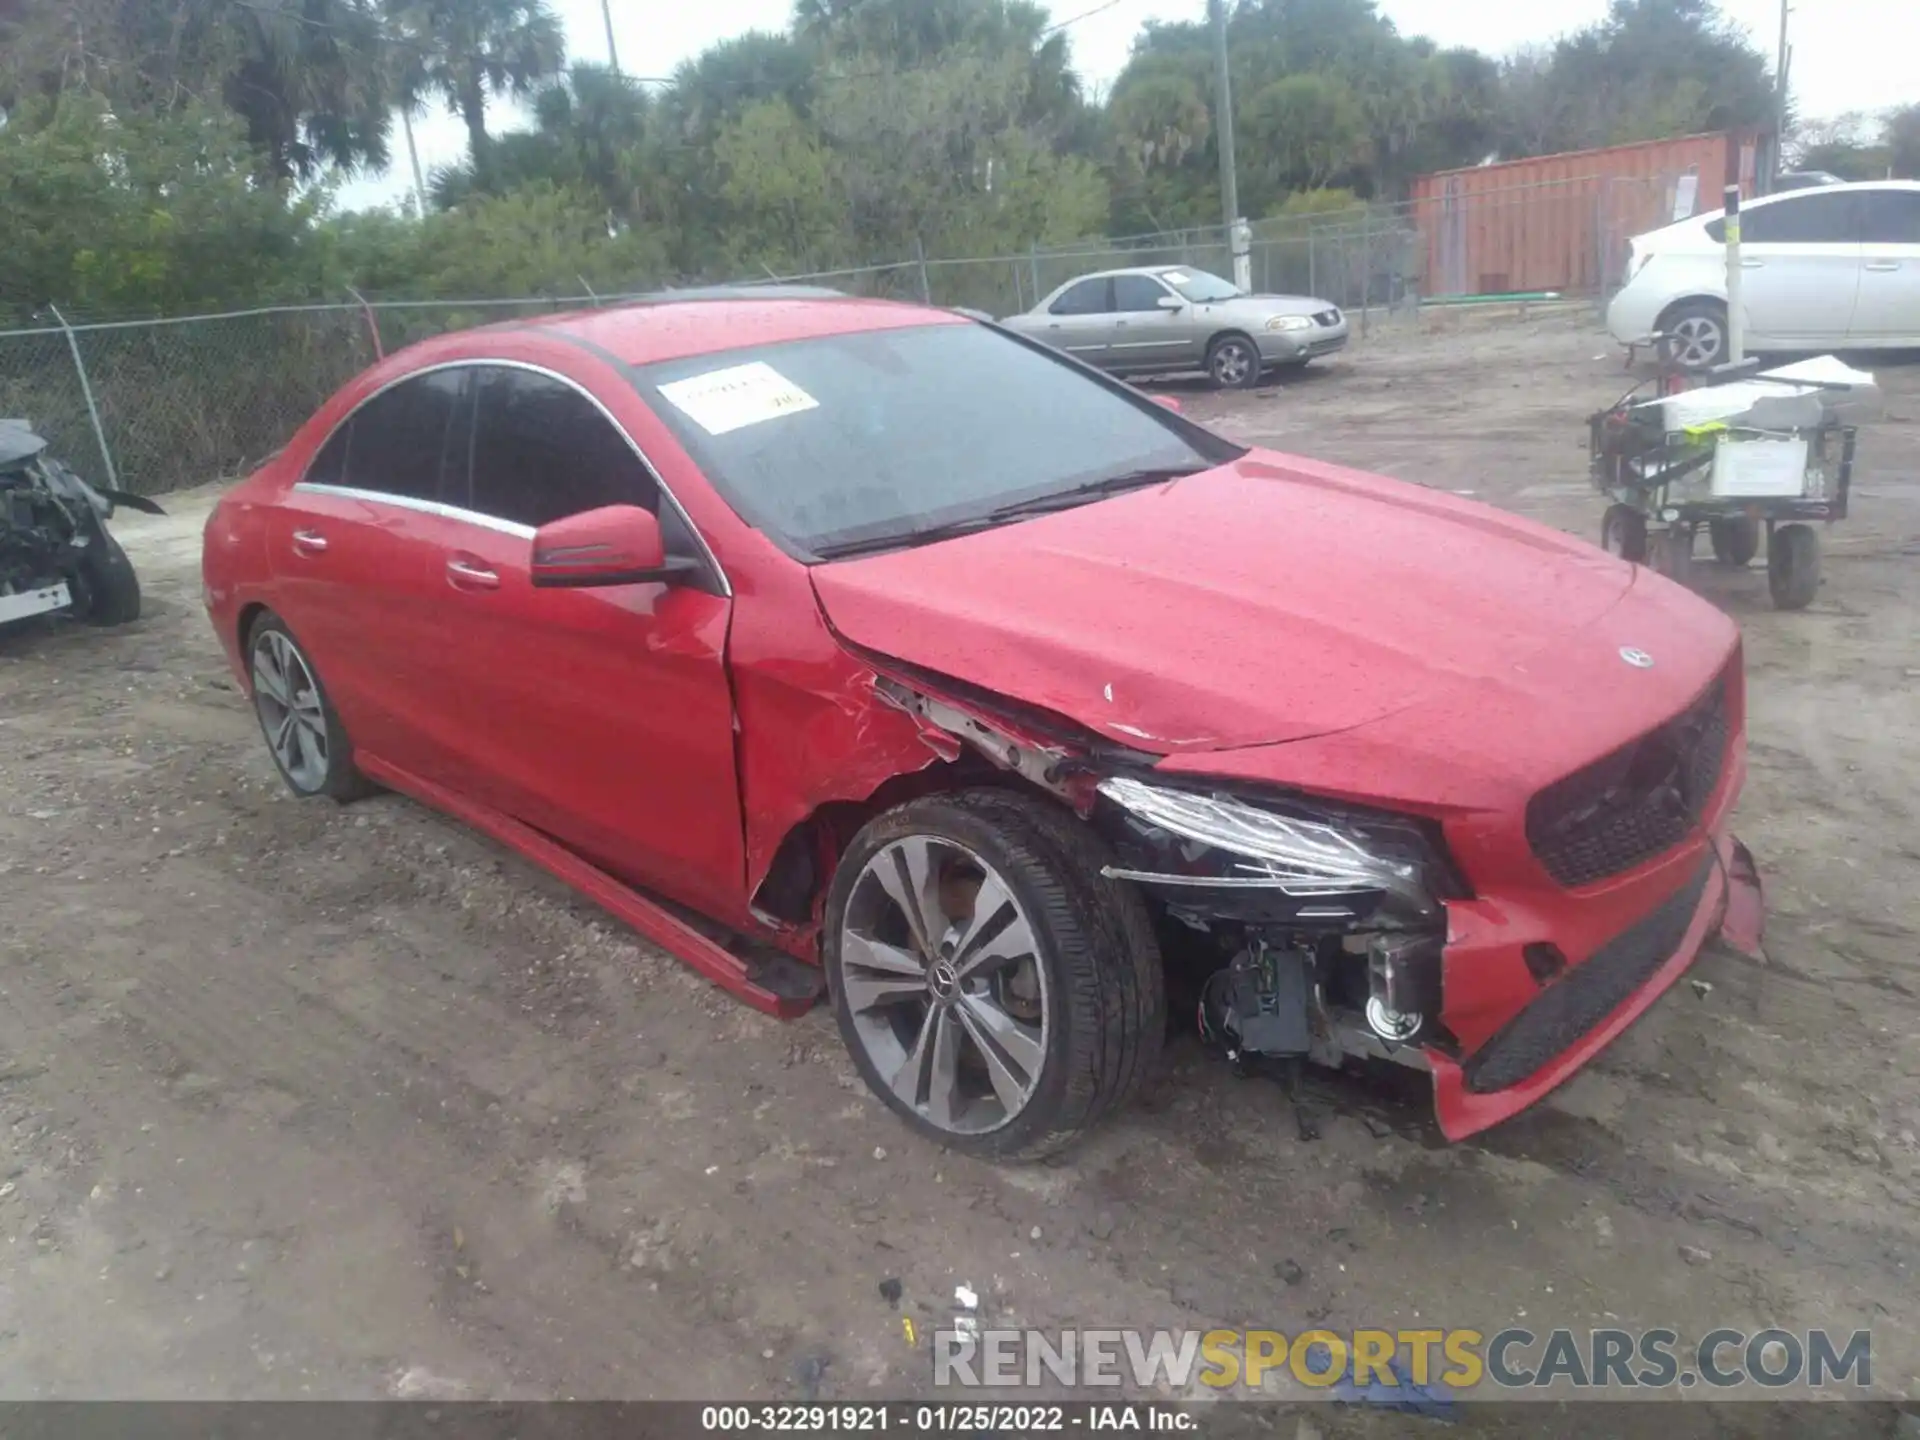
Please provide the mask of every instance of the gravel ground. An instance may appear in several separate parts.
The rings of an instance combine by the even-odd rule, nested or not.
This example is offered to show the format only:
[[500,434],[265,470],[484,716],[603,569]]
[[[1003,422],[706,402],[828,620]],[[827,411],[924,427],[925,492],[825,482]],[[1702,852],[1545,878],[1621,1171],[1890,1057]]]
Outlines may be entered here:
[[[1714,954],[1589,1069],[1532,1113],[1458,1147],[1440,1140],[1418,1095],[1371,1079],[1320,1077],[1321,1139],[1302,1142],[1275,1087],[1237,1080],[1187,1038],[1142,1103],[1057,1164],[997,1171],[920,1143],[863,1094],[825,1011],[782,1025],[736,1005],[528,866],[410,802],[298,803],[285,793],[208,630],[197,592],[199,529],[214,491],[172,497],[170,517],[116,523],[149,592],[147,617],[120,632],[46,624],[0,640],[0,1397],[847,1397],[923,1394],[930,1382],[924,1332],[966,1282],[994,1320],[1035,1325],[1622,1327],[1873,1327],[1876,1389],[1920,1396],[1913,1265],[1920,1262],[1920,981],[1914,877],[1920,864],[1920,365],[1882,365],[1889,415],[1861,438],[1855,519],[1833,531],[1821,597],[1800,615],[1767,608],[1764,574],[1701,570],[1697,585],[1743,624],[1750,670],[1752,771],[1739,823],[1770,887],[1767,963]],[[1187,412],[1233,436],[1464,492],[1590,536],[1601,508],[1584,486],[1584,416],[1626,387],[1619,354],[1582,319],[1536,316],[1401,328],[1275,389],[1230,397],[1188,391]],[[1333,1410],[1316,1422],[1335,1434],[1386,1422]],[[898,1313],[877,1291],[891,1277],[904,1287]]]

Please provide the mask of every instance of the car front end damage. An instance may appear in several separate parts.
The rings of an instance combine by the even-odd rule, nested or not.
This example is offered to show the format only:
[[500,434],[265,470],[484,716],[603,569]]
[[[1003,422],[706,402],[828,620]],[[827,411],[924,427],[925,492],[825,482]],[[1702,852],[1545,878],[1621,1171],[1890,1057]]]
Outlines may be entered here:
[[157,514],[161,508],[149,500],[116,490],[94,487],[47,452],[47,442],[24,420],[0,418],[0,627],[59,612],[101,623],[120,623],[138,615],[138,592],[131,565],[104,525],[118,504]]
[[[1458,1141],[1521,1112],[1571,1076],[1652,1005],[1714,939],[1757,954],[1763,919],[1757,868],[1727,824],[1744,779],[1744,688],[1737,646],[1702,692],[1670,717],[1526,795],[1415,811],[1238,775],[1168,771],[1161,757],[1104,744],[1067,744],[1046,720],[1023,730],[1007,711],[927,693],[926,676],[877,680],[881,697],[1069,803],[1104,836],[1114,858],[1103,873],[1138,886],[1160,921],[1168,964],[1198,976],[1200,1032],[1240,1063],[1385,1061],[1429,1072],[1441,1131]],[[1279,770],[1277,756],[1305,744],[1185,758],[1193,769]]]

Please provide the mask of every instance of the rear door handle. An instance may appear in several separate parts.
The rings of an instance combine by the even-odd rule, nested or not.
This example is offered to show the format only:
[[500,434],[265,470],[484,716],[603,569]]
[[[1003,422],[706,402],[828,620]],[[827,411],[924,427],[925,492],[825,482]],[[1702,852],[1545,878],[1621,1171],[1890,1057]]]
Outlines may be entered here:
[[292,547],[296,553],[306,556],[316,555],[325,551],[329,545],[325,536],[317,531],[302,529],[293,531],[291,537]]
[[1901,267],[1901,262],[1893,260],[1886,260],[1882,261],[1869,261],[1865,263],[1865,269],[1874,272],[1891,272],[1898,271]]
[[497,572],[471,560],[456,557],[448,560],[446,568],[450,583],[461,589],[498,589],[500,581]]
[[1764,268],[1765,260],[1754,258],[1742,258],[1741,263],[1743,268],[1750,269]]

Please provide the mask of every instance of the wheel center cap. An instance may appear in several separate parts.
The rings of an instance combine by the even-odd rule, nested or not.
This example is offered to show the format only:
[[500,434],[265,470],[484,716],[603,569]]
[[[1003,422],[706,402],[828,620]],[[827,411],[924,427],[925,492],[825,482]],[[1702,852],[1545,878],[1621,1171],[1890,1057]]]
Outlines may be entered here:
[[959,989],[959,980],[957,970],[952,961],[942,958],[934,961],[928,972],[929,990],[938,999],[950,999]]

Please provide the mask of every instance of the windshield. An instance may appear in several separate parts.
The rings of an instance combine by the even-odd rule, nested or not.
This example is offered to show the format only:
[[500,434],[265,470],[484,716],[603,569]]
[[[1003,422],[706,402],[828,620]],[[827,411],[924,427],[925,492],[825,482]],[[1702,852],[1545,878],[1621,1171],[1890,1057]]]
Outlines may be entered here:
[[1012,523],[1021,516],[1003,509],[1146,472],[1189,472],[1218,465],[1245,452],[1032,346],[977,324],[939,324],[823,337],[653,364],[636,371],[642,394],[736,512],[805,561],[896,539],[908,545],[924,533],[964,522]]
[[1182,269],[1163,273],[1161,277],[1192,303],[1211,303],[1235,298],[1244,293],[1226,280],[1206,272]]

